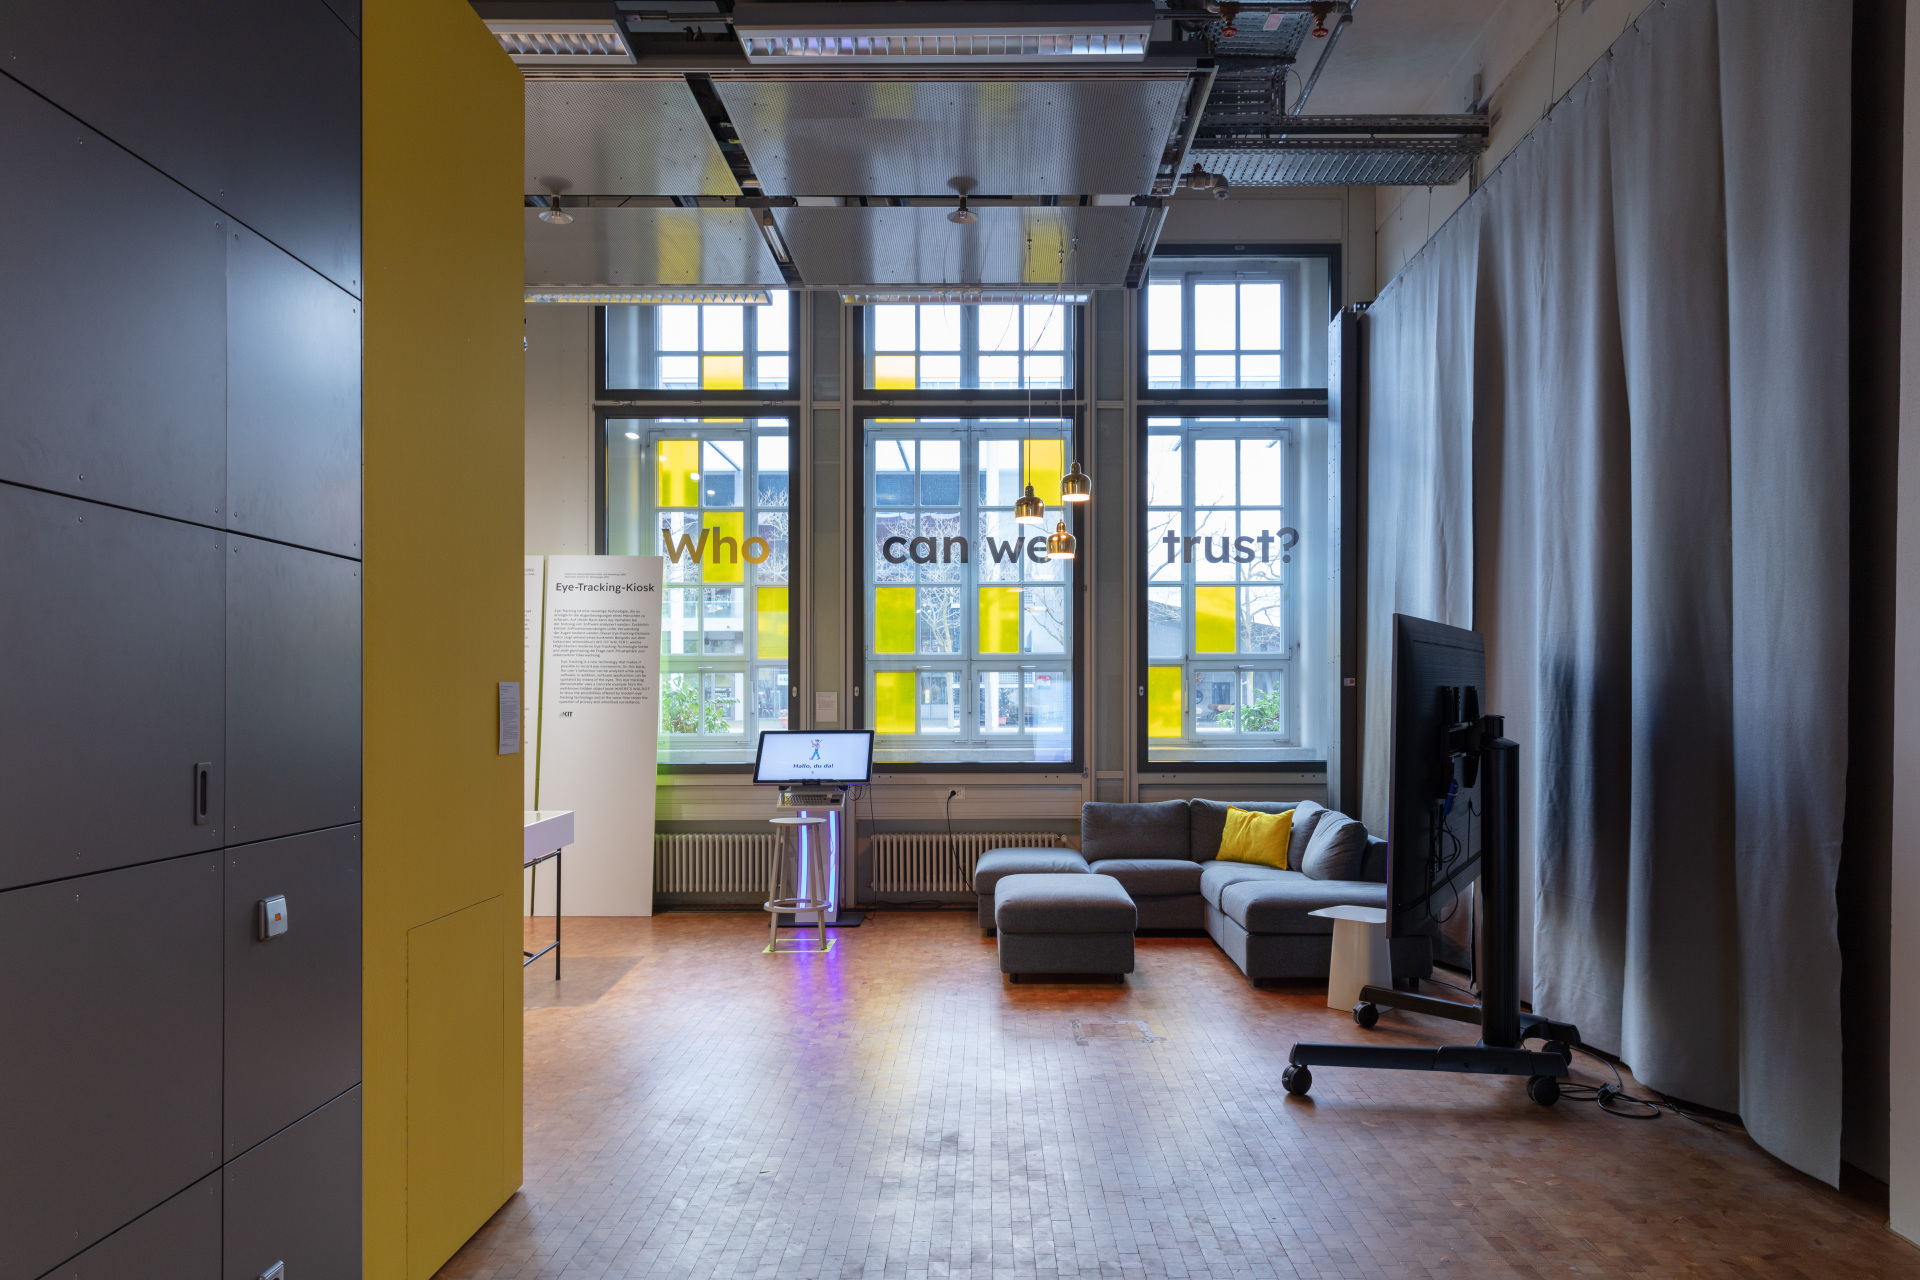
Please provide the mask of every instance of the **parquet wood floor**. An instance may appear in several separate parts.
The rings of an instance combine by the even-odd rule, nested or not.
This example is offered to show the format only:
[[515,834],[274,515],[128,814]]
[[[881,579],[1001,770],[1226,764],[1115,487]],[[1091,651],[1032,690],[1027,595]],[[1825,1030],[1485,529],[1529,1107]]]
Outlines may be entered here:
[[[1311,1100],[1288,1099],[1278,1084],[1286,1052],[1295,1039],[1457,1040],[1449,1024],[1390,1012],[1372,1033],[1325,1007],[1323,986],[1254,991],[1206,938],[1143,938],[1128,986],[1007,986],[969,914],[882,913],[836,936],[831,954],[763,956],[764,916],[741,914],[568,921],[566,979],[556,985],[544,960],[526,973],[527,1186],[439,1273],[447,1278],[1154,1277],[1920,1277],[1920,1252],[1884,1227],[1884,1205],[1835,1192],[1773,1161],[1736,1128],[1610,1119],[1590,1103],[1538,1108],[1515,1079],[1319,1070]],[[1121,1022],[1145,1022],[1152,1040],[1122,1039]]]

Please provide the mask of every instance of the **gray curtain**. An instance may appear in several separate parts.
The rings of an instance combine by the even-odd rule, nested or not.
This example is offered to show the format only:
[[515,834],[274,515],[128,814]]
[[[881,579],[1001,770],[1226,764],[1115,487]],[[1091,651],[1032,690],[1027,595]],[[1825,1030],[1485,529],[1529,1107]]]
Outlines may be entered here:
[[1838,1181],[1841,1112],[1839,954],[1835,897],[1845,784],[1848,609],[1847,257],[1850,5],[1829,0],[1670,0],[1652,5],[1376,301],[1370,319],[1367,821],[1383,819],[1390,613],[1408,612],[1482,630],[1489,647],[1489,700],[1523,748],[1521,832],[1532,943],[1527,979],[1536,1010],[1578,1023],[1590,1043],[1619,1052],[1649,1087],[1740,1114],[1755,1138],[1780,1158],[1829,1183]]

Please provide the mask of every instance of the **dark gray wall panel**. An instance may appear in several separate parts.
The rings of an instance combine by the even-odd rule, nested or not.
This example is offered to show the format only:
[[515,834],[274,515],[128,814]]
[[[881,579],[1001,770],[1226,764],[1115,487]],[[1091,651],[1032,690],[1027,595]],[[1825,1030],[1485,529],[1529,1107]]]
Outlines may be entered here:
[[329,281],[251,232],[238,228],[228,238],[227,526],[236,531],[356,557],[360,554],[360,303]]
[[216,1171],[50,1273],[48,1280],[187,1280],[218,1280],[221,1264],[221,1176]]
[[5,1051],[0,1053],[0,1098],[7,1102],[0,1143],[0,1280],[29,1280],[117,1229],[218,1167],[221,1141],[222,1034],[221,855],[208,853],[0,893],[0,1027],[5,1029]]
[[325,0],[328,6],[357,37],[361,32],[361,19],[362,7],[358,0]]
[[[230,1160],[359,1082],[361,1059],[361,829],[356,826],[306,834],[226,851],[225,916],[225,1154]],[[262,942],[257,935],[257,903],[276,894],[287,898],[288,931]]]
[[230,1280],[254,1280],[276,1262],[284,1262],[289,1280],[361,1280],[361,1092],[359,1086],[226,1166],[224,1274]]
[[0,8],[0,38],[6,71],[358,295],[360,288],[360,41],[321,0],[261,4],[254,0],[202,0],[183,12],[170,7],[160,22],[151,6],[129,0],[67,0],[59,4],[11,4]]
[[361,758],[360,568],[358,563],[297,548],[228,535],[227,653],[228,843],[248,842],[355,822],[359,819]]
[[224,503],[225,308],[223,214],[12,81],[0,76],[0,171],[14,196],[0,205],[0,387],[0,478],[217,526]]
[[[232,535],[0,483],[0,647],[8,677],[5,732],[0,734],[0,803],[10,828],[0,844],[0,888],[216,847],[223,842],[220,786],[223,745],[224,556]],[[194,824],[194,765],[213,761],[211,812],[206,825]]]

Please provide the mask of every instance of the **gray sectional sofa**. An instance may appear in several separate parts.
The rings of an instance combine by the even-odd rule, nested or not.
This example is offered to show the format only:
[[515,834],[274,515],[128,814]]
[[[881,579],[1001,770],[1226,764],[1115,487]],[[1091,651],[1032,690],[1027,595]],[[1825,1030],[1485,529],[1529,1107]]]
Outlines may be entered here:
[[[974,874],[981,928],[993,930],[998,885],[1010,876],[1032,874],[1097,874],[1113,877],[1134,900],[1138,929],[1204,929],[1249,979],[1326,977],[1330,968],[1332,921],[1310,916],[1308,912],[1332,905],[1385,906],[1386,844],[1343,815],[1310,803],[1227,802],[1198,799],[1144,804],[1085,803],[1082,811],[1082,849],[1008,848],[983,854]],[[1266,813],[1301,809],[1289,856],[1289,870],[1217,859],[1229,806]],[[1317,847],[1312,840],[1324,821],[1328,825]]]

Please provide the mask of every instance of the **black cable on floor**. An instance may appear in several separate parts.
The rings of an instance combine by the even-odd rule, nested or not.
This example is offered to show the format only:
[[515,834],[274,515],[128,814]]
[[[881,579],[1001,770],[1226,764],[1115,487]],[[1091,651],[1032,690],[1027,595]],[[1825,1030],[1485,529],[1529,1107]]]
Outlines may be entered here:
[[1560,1086],[1561,1097],[1575,1101],[1594,1101],[1606,1113],[1618,1118],[1636,1120],[1657,1120],[1665,1110],[1722,1133],[1722,1127],[1703,1117],[1690,1113],[1667,1096],[1656,1091],[1653,1099],[1634,1096],[1627,1092],[1617,1067],[1610,1059],[1586,1045],[1572,1045],[1574,1051],[1599,1061],[1608,1068],[1613,1078],[1612,1083],[1599,1085],[1564,1083]]

